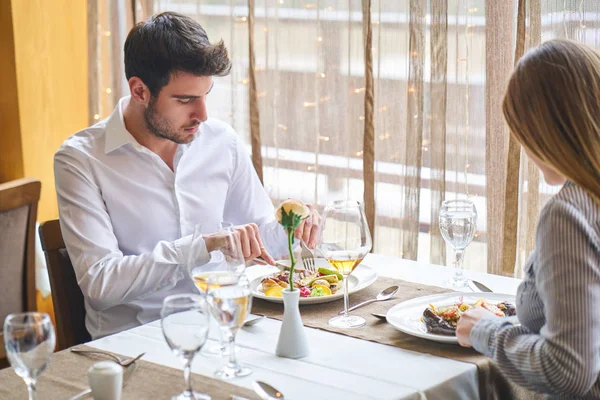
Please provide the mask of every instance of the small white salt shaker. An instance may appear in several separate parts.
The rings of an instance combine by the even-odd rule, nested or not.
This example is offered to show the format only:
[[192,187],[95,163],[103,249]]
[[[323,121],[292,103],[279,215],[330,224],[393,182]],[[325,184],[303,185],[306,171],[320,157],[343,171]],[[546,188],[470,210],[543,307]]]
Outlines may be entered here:
[[123,373],[123,368],[115,362],[109,361],[102,361],[100,362],[96,362],[88,371],[88,379],[94,400],[120,400],[122,391]]

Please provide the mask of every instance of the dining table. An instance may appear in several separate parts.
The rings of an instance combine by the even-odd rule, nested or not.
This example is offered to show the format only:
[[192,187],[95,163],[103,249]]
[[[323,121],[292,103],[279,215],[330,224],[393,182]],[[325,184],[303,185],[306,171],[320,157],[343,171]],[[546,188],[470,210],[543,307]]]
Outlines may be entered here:
[[[309,356],[299,359],[280,358],[274,354],[282,321],[266,318],[262,322],[240,330],[237,336],[237,344],[241,349],[238,354],[238,360],[252,369],[253,373],[249,376],[228,381],[235,385],[251,388],[254,381],[264,381],[275,387],[288,399],[479,399],[477,366],[475,364],[408,350],[314,328],[305,327],[309,346]],[[87,343],[87,346],[133,357],[145,351],[144,360],[177,369],[182,369],[181,361],[171,351],[166,343],[158,320],[141,326]],[[454,268],[370,253],[362,263],[373,269],[379,277],[384,277],[433,286],[446,287],[446,282],[454,275]],[[497,293],[515,294],[521,280],[513,278],[471,271],[464,271],[466,277],[482,283]],[[192,373],[211,376],[223,360],[201,354],[193,362]],[[273,271],[273,267],[251,266],[246,271],[249,281]],[[216,329],[209,333],[209,341],[218,341],[218,333]],[[350,295],[350,304],[354,295]]]

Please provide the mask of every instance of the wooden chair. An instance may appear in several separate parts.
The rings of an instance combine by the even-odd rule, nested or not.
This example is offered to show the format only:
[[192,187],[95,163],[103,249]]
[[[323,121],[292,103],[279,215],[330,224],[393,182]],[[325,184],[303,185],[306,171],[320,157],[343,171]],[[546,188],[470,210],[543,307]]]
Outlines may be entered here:
[[[11,313],[36,310],[35,261],[35,227],[37,216],[37,209],[40,196],[41,184],[40,180],[29,178],[23,178],[0,184],[0,325],[4,323],[6,316]],[[0,369],[7,365],[3,334],[0,330]]]
[[92,340],[85,326],[85,314],[84,298],[77,281],[74,269],[64,243],[60,226],[59,220],[51,220],[41,224],[39,230],[41,242],[46,258],[49,272],[52,296],[55,313],[58,349],[62,350]]

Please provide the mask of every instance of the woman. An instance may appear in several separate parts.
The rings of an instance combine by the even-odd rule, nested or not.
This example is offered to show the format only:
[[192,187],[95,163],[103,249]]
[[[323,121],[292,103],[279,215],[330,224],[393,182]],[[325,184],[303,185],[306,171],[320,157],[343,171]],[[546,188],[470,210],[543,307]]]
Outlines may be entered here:
[[521,144],[530,158],[542,172],[547,184],[564,186],[543,208],[538,222],[536,246],[524,269],[524,278],[517,292],[517,305],[519,324],[515,325],[480,308],[468,312],[460,320],[457,327],[457,337],[461,345],[470,346],[493,359],[505,375],[517,383],[538,392],[550,394],[550,398],[600,398],[600,93],[600,54],[581,44],[564,40],[554,40],[545,43],[529,52],[519,61],[509,83],[503,103],[504,115],[512,134]]

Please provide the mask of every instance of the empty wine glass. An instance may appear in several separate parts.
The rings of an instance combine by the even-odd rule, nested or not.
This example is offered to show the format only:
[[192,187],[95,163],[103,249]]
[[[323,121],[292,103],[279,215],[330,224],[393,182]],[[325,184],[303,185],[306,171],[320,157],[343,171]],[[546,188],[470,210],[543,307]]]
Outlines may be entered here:
[[55,348],[56,341],[54,328],[48,315],[44,313],[28,312],[7,315],[4,324],[4,340],[8,360],[18,376],[24,380],[27,386],[30,400],[35,399],[37,395],[36,388],[37,378],[45,369]]
[[204,298],[195,294],[170,295],[164,299],[161,314],[161,325],[163,334],[167,343],[175,355],[181,358],[184,363],[184,376],[186,388],[181,394],[174,396],[171,400],[196,399],[211,399],[209,395],[198,393],[193,391],[190,378],[192,360],[206,342],[209,328],[209,319],[206,311]]
[[355,328],[364,326],[366,322],[363,317],[348,315],[348,283],[350,274],[360,263],[372,248],[372,240],[362,204],[356,201],[339,200],[328,204],[325,209],[323,215],[324,221],[319,248],[327,260],[344,278],[344,314],[330,319],[328,323],[331,327],[342,328]]
[[[192,243],[188,257],[188,270],[197,288],[204,296],[207,292],[208,278],[212,276],[227,278],[228,274],[232,272],[241,274],[245,267],[245,262],[243,257],[239,240],[234,233],[232,224],[228,222],[222,222],[215,224],[204,224],[196,226],[192,238]],[[213,251],[210,254],[210,259],[206,264],[199,265],[203,245],[200,245],[199,241],[203,241],[204,235],[214,234],[219,235],[223,243],[223,247]],[[227,355],[229,350],[224,339],[219,329],[219,344],[209,344],[203,348],[202,353],[211,356],[216,356]],[[234,349],[238,351],[239,347]]]
[[470,200],[462,199],[460,200],[447,200],[442,203],[439,215],[439,221],[440,231],[444,240],[455,250],[455,272],[454,277],[447,282],[451,287],[460,288],[467,286],[467,280],[463,274],[463,256],[465,249],[471,242],[475,234],[476,229],[477,213],[474,203]]
[[240,365],[237,361],[234,349],[235,345],[235,338],[238,331],[242,326],[251,308],[251,292],[247,278],[242,274],[232,273],[225,277],[221,276],[211,276],[208,280],[208,288],[207,299],[210,311],[212,315],[218,323],[223,335],[229,344],[230,349],[229,354],[229,361],[225,366],[215,372],[215,376],[222,379],[231,379],[246,376],[253,372],[251,369]]

